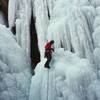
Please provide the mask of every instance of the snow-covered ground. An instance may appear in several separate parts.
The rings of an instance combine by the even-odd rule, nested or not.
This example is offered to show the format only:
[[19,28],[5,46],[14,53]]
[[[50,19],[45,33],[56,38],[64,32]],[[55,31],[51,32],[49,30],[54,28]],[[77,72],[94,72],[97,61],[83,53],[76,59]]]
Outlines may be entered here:
[[17,43],[14,36],[10,31],[10,30],[0,24],[0,100],[28,100],[29,93],[30,83],[31,78],[30,65],[29,61],[24,52]]

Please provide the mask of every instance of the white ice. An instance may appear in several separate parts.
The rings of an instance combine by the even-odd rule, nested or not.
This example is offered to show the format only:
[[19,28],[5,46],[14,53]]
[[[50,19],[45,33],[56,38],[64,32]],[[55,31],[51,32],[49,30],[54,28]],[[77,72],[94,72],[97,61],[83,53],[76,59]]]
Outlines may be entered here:
[[[41,55],[41,61],[36,67],[35,72],[35,76],[32,77],[31,83],[31,87],[29,100],[100,100],[100,95],[99,97],[100,90],[99,86],[100,80],[99,81],[100,75],[100,34],[99,36],[100,30],[100,1],[98,0],[20,0],[9,0],[9,27],[12,28],[15,24],[16,26],[17,31],[16,35],[16,39],[21,48],[25,51],[28,56],[29,56],[30,52],[30,41],[29,30],[30,20],[32,13],[30,12],[33,12],[33,17],[37,18],[36,19],[36,24],[35,22],[38,39],[39,47]],[[49,72],[43,67],[46,60],[43,58],[44,46],[45,42],[47,42],[47,40],[51,40],[52,38],[55,42],[55,47],[56,51],[54,54],[53,59],[51,63],[51,68]],[[50,20],[48,14],[48,10],[50,14]],[[58,49],[62,47],[64,49]],[[48,92],[47,90],[48,87]]]
[[18,0],[9,0],[9,6],[8,8],[9,12],[8,13],[9,27],[11,30],[15,25],[16,29],[16,37],[17,41],[20,46],[20,48],[21,46],[29,57],[30,54],[30,26],[31,12],[31,8],[32,10],[31,5],[31,0],[20,0],[22,1]]
[[23,49],[21,48],[20,47],[17,43],[15,39],[15,36],[11,33],[9,29],[8,29],[4,26],[0,24],[0,100],[28,100],[29,94],[30,83],[31,77],[31,71],[30,62]]
[[[44,64],[46,60],[45,58],[41,63],[40,62],[37,66],[35,70],[36,75],[32,77],[31,83],[30,96],[29,100],[85,100],[90,97],[87,95],[92,88],[89,87],[97,85],[96,84],[95,82],[95,85],[92,85],[94,81],[97,81],[97,77],[92,64],[90,64],[88,60],[80,58],[76,55],[68,51],[64,52],[64,50],[62,49],[57,49],[53,55],[53,58],[50,65],[51,67],[51,69],[49,70],[45,68],[44,69]],[[100,90],[98,91],[99,93],[100,91]],[[98,93],[97,96],[99,96]],[[96,92],[95,90],[95,92],[94,95]],[[92,99],[87,99],[90,100]],[[99,99],[96,100],[99,100],[100,98]]]

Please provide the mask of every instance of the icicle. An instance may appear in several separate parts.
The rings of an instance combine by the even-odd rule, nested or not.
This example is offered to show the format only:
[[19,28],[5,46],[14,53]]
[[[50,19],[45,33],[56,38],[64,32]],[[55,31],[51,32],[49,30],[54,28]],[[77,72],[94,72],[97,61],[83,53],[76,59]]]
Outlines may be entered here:
[[35,0],[34,5],[34,9],[33,9],[36,19],[36,26],[38,38],[38,40],[40,51],[42,55],[40,56],[45,56],[43,55],[44,49],[44,44],[46,40],[45,34],[46,36],[47,32],[48,24],[49,19],[48,18],[47,7],[46,0]]
[[21,46],[21,21],[22,20],[18,19],[16,21],[16,38],[19,45]]
[[9,5],[8,12],[9,10],[8,14],[8,18],[10,30],[15,24],[16,15],[17,11],[16,13],[18,4],[17,0],[9,0]]

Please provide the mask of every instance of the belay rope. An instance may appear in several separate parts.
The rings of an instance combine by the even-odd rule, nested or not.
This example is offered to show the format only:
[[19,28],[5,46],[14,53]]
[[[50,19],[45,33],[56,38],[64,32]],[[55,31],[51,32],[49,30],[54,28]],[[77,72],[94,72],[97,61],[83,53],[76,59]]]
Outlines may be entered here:
[[[47,99],[45,100],[49,100],[49,70],[48,68],[48,72],[47,83]],[[53,55],[52,56],[53,58]],[[52,61],[53,61],[53,60],[52,59]]]
[[49,70],[48,68],[48,72],[47,83],[47,100],[49,100]]

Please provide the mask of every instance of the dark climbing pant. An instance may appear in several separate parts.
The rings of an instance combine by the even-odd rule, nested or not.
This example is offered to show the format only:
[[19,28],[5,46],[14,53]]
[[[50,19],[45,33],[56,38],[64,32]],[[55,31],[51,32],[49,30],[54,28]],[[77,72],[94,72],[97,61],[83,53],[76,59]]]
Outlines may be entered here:
[[50,68],[50,66],[49,65],[52,58],[51,52],[45,52],[45,56],[47,59],[47,60],[44,67],[46,68]]

